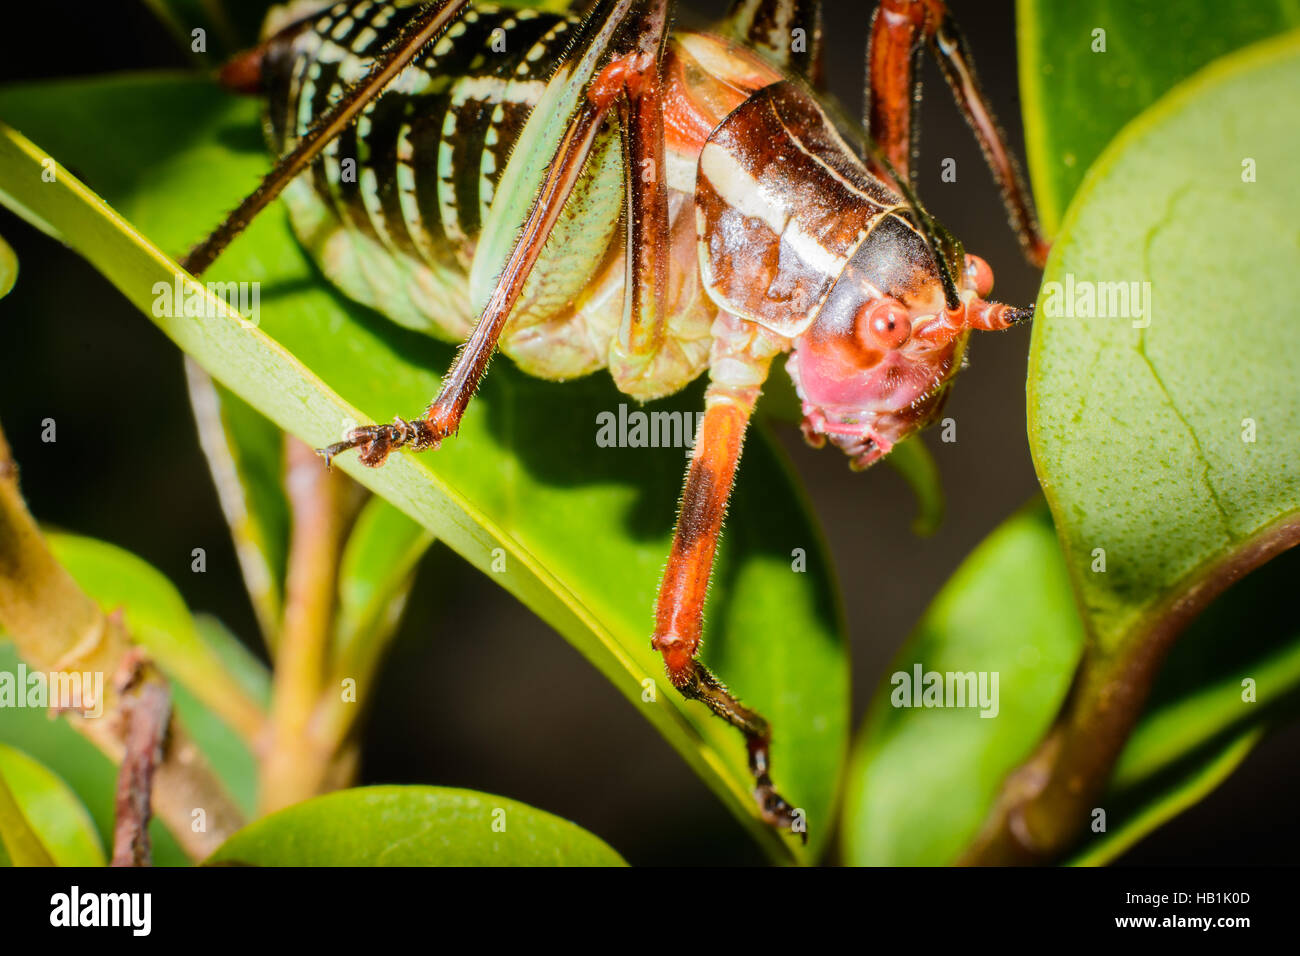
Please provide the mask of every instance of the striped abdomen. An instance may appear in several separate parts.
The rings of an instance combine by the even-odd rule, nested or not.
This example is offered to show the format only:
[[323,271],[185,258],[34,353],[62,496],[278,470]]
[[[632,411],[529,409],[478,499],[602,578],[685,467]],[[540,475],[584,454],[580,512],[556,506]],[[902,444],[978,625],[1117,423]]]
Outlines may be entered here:
[[[475,318],[466,281],[476,244],[513,146],[569,39],[575,20],[539,11],[477,6],[468,10],[395,79],[284,193],[296,232],[327,276],[347,294],[405,325],[454,342],[463,339]],[[419,6],[410,0],[346,0],[283,30],[268,42],[261,76],[268,95],[268,136],[277,154],[292,146],[321,114],[370,68],[377,53],[398,34]],[[616,127],[608,126],[564,217],[556,227],[557,239],[567,236],[567,257],[546,254],[514,313],[501,347],[511,355],[522,351],[525,330],[549,322],[581,297],[604,266],[618,229],[622,167]],[[529,371],[552,378],[582,374],[604,364],[599,341],[592,342],[589,330],[578,328],[559,341],[546,341],[545,354],[521,361]]]
[[[573,20],[553,14],[478,6],[470,9],[397,78],[383,96],[368,104],[357,122],[332,142],[312,168],[313,189],[347,225],[394,251],[440,263],[466,263],[510,151],[557,58],[566,45]],[[284,152],[332,102],[368,70],[377,52],[398,34],[419,4],[354,0],[335,5],[270,47],[265,67],[269,96],[269,133],[274,150]]]
[[[467,283],[479,236],[497,193],[512,149],[567,46],[578,20],[554,14],[475,5],[432,42],[284,194],[297,234],[329,278],[349,295],[404,325],[453,341],[463,340],[476,317]],[[500,348],[531,374],[562,380],[608,366],[621,390],[642,399],[677,391],[706,368],[716,308],[699,282],[693,204],[698,151],[717,122],[756,88],[779,78],[754,57],[717,39],[684,33],[669,43],[665,95],[671,243],[667,325],[663,348],[650,365],[629,363],[612,346],[623,311],[623,158],[615,118],[610,119],[501,337]],[[372,65],[374,56],[399,32],[418,6],[416,0],[346,0],[282,31],[269,41],[262,65],[271,146],[282,154]]]

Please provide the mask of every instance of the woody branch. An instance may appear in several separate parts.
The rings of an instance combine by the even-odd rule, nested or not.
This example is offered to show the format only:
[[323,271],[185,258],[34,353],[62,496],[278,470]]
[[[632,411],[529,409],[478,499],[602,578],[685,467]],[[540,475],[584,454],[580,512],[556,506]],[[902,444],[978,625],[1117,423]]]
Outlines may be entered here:
[[[0,428],[0,627],[13,639],[18,653],[29,665],[49,672],[76,671],[117,675],[133,650],[120,615],[107,616],[54,558],[21,497],[17,466]],[[203,859],[243,824],[243,817],[175,716],[168,719],[165,740],[153,777],[153,807],[191,858]],[[68,712],[64,717],[113,761],[120,764],[126,752],[121,696],[110,680],[104,684],[103,716],[95,718]],[[196,811],[201,809],[205,825],[197,830],[192,826]]]

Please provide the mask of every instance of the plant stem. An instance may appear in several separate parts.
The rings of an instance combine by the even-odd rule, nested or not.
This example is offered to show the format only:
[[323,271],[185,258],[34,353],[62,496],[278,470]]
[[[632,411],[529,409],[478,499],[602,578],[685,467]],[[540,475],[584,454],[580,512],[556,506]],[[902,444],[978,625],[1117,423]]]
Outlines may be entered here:
[[1093,809],[1097,808],[1115,765],[1139,717],[1164,660],[1179,635],[1213,599],[1246,574],[1288,548],[1300,544],[1300,514],[1275,521],[1217,563],[1197,573],[1130,631],[1113,653],[1102,653],[1091,640],[1060,715],[1031,758],[1009,775],[981,831],[959,862],[968,865],[1049,864],[1072,846]]
[[249,501],[226,432],[220,396],[212,379],[191,357],[185,356],[184,365],[189,395],[201,446],[208,463],[221,507],[231,531],[233,542],[245,584],[266,645],[273,660],[276,652],[282,610],[276,577],[259,542],[259,532],[250,513]]
[[[0,626],[13,638],[17,651],[31,666],[48,671],[88,672],[115,675],[133,649],[120,618],[109,619],[54,558],[21,498],[16,465],[0,428]],[[191,858],[201,859],[209,855],[243,823],[241,814],[174,715],[168,726],[169,745],[155,774],[154,804],[158,814]],[[66,718],[115,762],[122,762],[124,751],[119,694],[109,681],[104,682],[102,717],[92,717],[69,713]],[[205,824],[198,832],[194,827],[196,810],[202,810]]]
[[133,658],[131,654],[123,664],[127,674],[115,681],[122,696],[121,709],[125,720],[124,751],[117,785],[113,859],[111,865],[117,867],[138,867],[151,865],[151,849],[148,827],[151,812],[151,795],[157,768],[163,757],[171,711],[170,692],[160,675],[146,665],[142,655],[138,654]]
[[292,519],[285,592],[285,606],[272,689],[269,745],[264,753],[260,810],[266,814],[317,794],[323,788],[338,744],[317,734],[312,718],[324,690],[332,636],[339,561],[353,499],[353,486],[343,474],[328,470],[310,448],[296,439],[287,438],[285,479]]

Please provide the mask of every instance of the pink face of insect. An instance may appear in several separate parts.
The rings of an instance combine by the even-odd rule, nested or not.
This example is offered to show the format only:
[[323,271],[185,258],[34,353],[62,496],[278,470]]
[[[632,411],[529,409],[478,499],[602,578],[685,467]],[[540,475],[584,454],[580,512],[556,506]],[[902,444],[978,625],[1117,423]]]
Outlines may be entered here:
[[982,306],[993,285],[992,271],[984,260],[968,254],[959,282],[960,305],[955,311],[946,308],[942,284],[932,258],[917,235],[899,221],[880,225],[849,260],[810,329],[798,338],[787,365],[802,401],[805,437],[818,448],[828,439],[852,458],[854,469],[865,468],[889,452],[893,445],[937,417],[946,398],[950,380],[960,366],[969,328],[968,317]]

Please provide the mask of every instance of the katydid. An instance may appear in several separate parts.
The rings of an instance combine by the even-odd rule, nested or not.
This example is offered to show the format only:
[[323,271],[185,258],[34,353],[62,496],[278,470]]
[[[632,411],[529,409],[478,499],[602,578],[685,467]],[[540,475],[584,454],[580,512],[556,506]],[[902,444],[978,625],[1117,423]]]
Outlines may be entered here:
[[280,160],[255,193],[184,263],[197,275],[257,213],[282,192],[300,240],[342,291],[405,325],[463,345],[424,416],[351,429],[324,457],[356,449],[365,465],[378,466],[395,450],[430,451],[454,434],[496,349],[536,376],[564,380],[606,369],[622,392],[642,401],[672,394],[707,372],[709,382],[651,636],[674,687],[744,733],[760,816],[807,839],[804,822],[773,785],[769,756],[773,730],[698,661],[707,586],[749,419],[774,359],[782,353],[800,399],[807,441],[841,447],[855,469],[868,466],[938,416],[973,330],[999,330],[1028,318],[1032,312],[990,301],[993,273],[927,214],[910,187],[919,52],[932,50],[979,140],[1030,262],[1041,265],[1047,252],[1022,177],[977,81],[968,48],[943,0],[882,0],[870,24],[866,137],[859,142],[822,88],[820,0],[737,0],[715,33],[673,32],[668,0],[598,0],[583,17],[450,0],[344,0],[284,25],[222,72],[228,86],[266,95],[269,136]]

